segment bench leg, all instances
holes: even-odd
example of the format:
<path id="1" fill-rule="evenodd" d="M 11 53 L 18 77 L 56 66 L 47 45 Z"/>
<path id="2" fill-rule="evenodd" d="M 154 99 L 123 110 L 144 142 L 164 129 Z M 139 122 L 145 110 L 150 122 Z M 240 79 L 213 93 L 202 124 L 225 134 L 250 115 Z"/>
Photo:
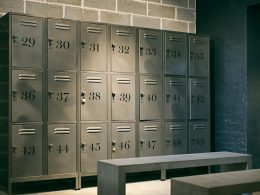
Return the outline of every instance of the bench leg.
<path id="1" fill-rule="evenodd" d="M 166 171 L 167 170 L 163 169 L 161 171 L 161 181 L 165 181 L 166 179 Z"/>
<path id="2" fill-rule="evenodd" d="M 118 166 L 114 166 L 108 165 L 108 167 L 106 163 L 99 162 L 98 160 L 97 174 L 98 172 L 98 195 L 125 195 L 125 191 L 126 175 Z"/>

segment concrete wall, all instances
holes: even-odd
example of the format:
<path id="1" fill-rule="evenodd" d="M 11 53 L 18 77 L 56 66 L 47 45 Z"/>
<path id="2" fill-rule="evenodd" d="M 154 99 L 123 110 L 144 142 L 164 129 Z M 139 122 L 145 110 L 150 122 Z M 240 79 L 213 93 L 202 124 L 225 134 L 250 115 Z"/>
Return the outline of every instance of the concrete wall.
<path id="1" fill-rule="evenodd" d="M 31 14 L 38 16 L 61 18 L 108 23 L 151 28 L 195 33 L 196 29 L 196 0 L 0 0 L 0 13 L 5 13 L 10 11 L 15 12 L 19 12 Z"/>

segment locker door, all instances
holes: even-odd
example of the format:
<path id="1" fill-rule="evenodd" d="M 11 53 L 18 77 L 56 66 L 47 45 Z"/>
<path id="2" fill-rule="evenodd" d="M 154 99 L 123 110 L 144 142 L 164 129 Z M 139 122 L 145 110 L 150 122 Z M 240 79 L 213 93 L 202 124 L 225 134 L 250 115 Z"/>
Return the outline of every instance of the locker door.
<path id="1" fill-rule="evenodd" d="M 162 68 L 162 38 L 161 31 L 153 30 L 148 30 L 140 29 L 139 32 L 139 72 L 142 73 L 161 74 Z"/>
<path id="2" fill-rule="evenodd" d="M 11 149 L 12 167 L 12 174 L 11 174 L 13 178 L 17 177 L 21 177 L 38 176 L 42 175 L 42 129 L 41 125 L 12 125 L 12 143 Z"/>
<path id="3" fill-rule="evenodd" d="M 48 126 L 48 174 L 54 174 L 75 173 L 76 171 L 76 125 L 70 124 L 53 124 Z"/>
<path id="4" fill-rule="evenodd" d="M 194 35 L 190 35 L 189 38 L 189 75 L 192 76 L 208 76 L 209 74 L 209 37 Z"/>
<path id="5" fill-rule="evenodd" d="M 81 75 L 81 120 L 96 120 L 100 121 L 103 120 L 103 121 L 107 120 L 107 75 L 105 74 L 83 73 Z"/>
<path id="6" fill-rule="evenodd" d="M 107 71 L 107 61 L 106 63 L 107 57 L 107 26 L 105 25 L 95 24 L 91 23 L 87 23 L 83 22 L 85 23 L 81 23 L 81 70 L 96 71 L 103 71 L 103 72 Z"/>
<path id="7" fill-rule="evenodd" d="M 76 69 L 76 22 L 67 20 L 62 20 L 48 19 L 48 68 L 51 69 L 61 70 L 72 69 Z"/>
<path id="8" fill-rule="evenodd" d="M 112 120 L 135 120 L 135 76 L 131 75 L 112 75 Z"/>
<path id="9" fill-rule="evenodd" d="M 208 119 L 209 117 L 209 94 L 208 83 L 208 79 L 200 79 L 190 78 L 190 91 L 189 95 L 190 113 L 190 119 Z"/>
<path id="10" fill-rule="evenodd" d="M 112 159 L 123 158 L 135 157 L 135 146 L 136 148 L 135 141 L 135 123 L 112 123 Z"/>
<path id="11" fill-rule="evenodd" d="M 152 156 L 161 155 L 161 123 L 159 122 L 142 122 L 139 124 L 139 128 L 140 146 L 140 156 Z"/>
<path id="12" fill-rule="evenodd" d="M 209 123 L 207 122 L 190 122 L 189 127 L 189 153 L 209 152 L 210 152 L 210 134 Z"/>
<path id="13" fill-rule="evenodd" d="M 187 153 L 188 149 L 188 144 L 187 140 L 188 136 L 187 127 L 185 122 L 166 122 L 165 125 L 165 139 L 166 147 L 165 145 L 167 155 L 178 154 L 182 154 Z"/>
<path id="14" fill-rule="evenodd" d="M 166 65 L 165 70 L 165 74 L 168 75 L 186 75 L 187 73 L 187 46 L 186 35 L 187 34 L 183 33 L 165 32 L 166 35 L 165 42 L 166 47 L 165 52 Z"/>
<path id="15" fill-rule="evenodd" d="M 43 19 L 36 17 L 26 16 L 12 15 L 12 30 L 11 41 L 12 51 L 12 66 L 21 67 L 42 68 L 43 52 L 43 48 L 42 44 L 43 38 Z"/>
<path id="16" fill-rule="evenodd" d="M 35 71 L 31 70 L 12 70 L 12 122 L 38 122 L 42 121 L 42 72 Z"/>
<path id="17" fill-rule="evenodd" d="M 140 120 L 146 120 L 161 119 L 162 97 L 162 92 L 161 77 L 153 76 L 140 76 Z"/>
<path id="18" fill-rule="evenodd" d="M 134 73 L 135 71 L 135 58 L 136 50 L 135 43 L 136 33 L 136 29 L 134 28 L 121 27 L 117 26 L 112 26 L 111 29 L 111 45 L 112 65 L 112 71 L 115 72 L 130 72 Z"/>
<path id="19" fill-rule="evenodd" d="M 165 118 L 169 120 L 172 119 L 185 119 L 186 117 L 187 104 L 186 95 L 186 80 L 185 78 L 175 77 L 165 77 L 165 86 L 166 84 L 165 91 Z"/>
<path id="20" fill-rule="evenodd" d="M 48 121 L 76 121 L 76 73 L 74 72 L 63 72 L 49 71 L 48 76 Z"/>
<path id="21" fill-rule="evenodd" d="M 81 124 L 81 172 L 96 172 L 97 170 L 97 160 L 100 160 L 107 159 L 107 124 L 105 123 L 98 123 L 94 124 Z"/>

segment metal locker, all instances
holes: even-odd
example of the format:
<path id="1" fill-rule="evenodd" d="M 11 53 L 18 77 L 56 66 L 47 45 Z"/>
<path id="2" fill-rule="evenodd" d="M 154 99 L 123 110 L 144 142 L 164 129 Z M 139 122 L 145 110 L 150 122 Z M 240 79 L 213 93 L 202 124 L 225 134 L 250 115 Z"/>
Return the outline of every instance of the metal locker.
<path id="1" fill-rule="evenodd" d="M 136 45 L 135 47 L 136 39 L 136 29 L 134 28 L 116 26 L 112 26 L 111 29 L 111 46 L 112 66 L 112 71 L 115 72 L 130 72 L 134 73 L 135 72 L 135 68 Z"/>
<path id="2" fill-rule="evenodd" d="M 133 75 L 113 75 L 111 76 L 112 82 L 111 80 L 112 86 L 112 120 L 135 120 L 135 76 Z"/>
<path id="3" fill-rule="evenodd" d="M 139 72 L 142 73 L 161 74 L 162 68 L 162 36 L 161 31 L 155 30 L 150 30 L 140 29 L 139 32 Z"/>
<path id="4" fill-rule="evenodd" d="M 165 145 L 166 153 L 167 155 L 176 154 L 182 154 L 187 153 L 188 149 L 188 136 L 187 127 L 185 122 L 166 122 L 165 125 Z"/>
<path id="5" fill-rule="evenodd" d="M 49 71 L 48 74 L 48 122 L 53 121 L 51 122 L 58 121 L 76 121 L 76 73 L 74 72 L 63 72 Z"/>
<path id="6" fill-rule="evenodd" d="M 112 123 L 112 141 L 111 145 L 112 153 L 112 159 L 122 158 L 135 157 L 135 150 L 136 146 L 135 141 L 135 123 Z"/>
<path id="7" fill-rule="evenodd" d="M 42 68 L 43 60 L 43 33 L 43 20 L 42 18 L 27 16 L 16 15 L 12 15 L 12 28 L 11 43 L 12 53 L 11 62 L 12 66 L 19 67 Z"/>
<path id="8" fill-rule="evenodd" d="M 80 44 L 81 50 L 81 70 L 94 71 L 103 71 L 103 72 L 107 71 L 107 26 L 105 25 L 91 23 L 87 23 L 83 22 L 85 23 L 81 23 L 81 46 Z"/>
<path id="9" fill-rule="evenodd" d="M 140 120 L 146 120 L 161 119 L 162 111 L 162 90 L 161 77 L 157 76 L 140 76 Z"/>
<path id="10" fill-rule="evenodd" d="M 48 173 L 49 175 L 54 174 L 76 173 L 76 125 L 74 124 L 52 124 L 48 126 Z"/>
<path id="11" fill-rule="evenodd" d="M 107 159 L 107 123 L 91 123 L 89 124 L 81 124 L 81 172 L 96 172 L 97 170 L 97 160 L 100 160 Z"/>
<path id="12" fill-rule="evenodd" d="M 12 95 L 11 93 L 12 99 L 12 122 L 41 122 L 42 120 L 42 72 L 31 70 L 12 70 Z"/>
<path id="13" fill-rule="evenodd" d="M 146 156 L 152 156 L 161 155 L 161 122 L 140 122 L 139 125 L 139 143 L 140 155 L 141 157 Z"/>
<path id="14" fill-rule="evenodd" d="M 107 75 L 105 74 L 85 73 L 81 73 L 81 120 L 95 120 L 99 121 L 103 120 L 103 121 L 107 120 Z"/>
<path id="15" fill-rule="evenodd" d="M 12 132 L 11 155 L 11 175 L 13 178 L 17 177 L 21 177 L 38 176 L 42 175 L 42 126 L 36 124 L 34 125 L 12 125 Z"/>
<path id="16" fill-rule="evenodd" d="M 200 121 L 198 122 L 190 122 L 189 125 L 189 153 L 210 152 L 210 136 L 209 123 L 206 121 L 200 122 Z"/>
<path id="17" fill-rule="evenodd" d="M 209 117 L 209 94 L 208 83 L 208 79 L 196 78 L 190 78 L 189 81 L 189 99 L 190 115 L 190 119 L 208 119 Z"/>
<path id="18" fill-rule="evenodd" d="M 186 89 L 186 78 L 176 77 L 165 77 L 165 118 L 166 120 L 175 119 L 185 119 L 186 117 L 187 111 L 186 113 L 187 108 Z"/>
<path id="19" fill-rule="evenodd" d="M 64 20 L 48 19 L 48 68 L 50 69 L 63 70 L 72 69 L 76 69 L 76 35 L 76 22 L 74 21 Z"/>
<path id="20" fill-rule="evenodd" d="M 208 76 L 209 74 L 209 37 L 205 36 L 195 35 L 190 35 L 189 38 L 189 76 Z"/>
<path id="21" fill-rule="evenodd" d="M 164 55 L 166 64 L 165 69 L 165 74 L 168 75 L 186 75 L 187 73 L 187 46 L 186 35 L 187 34 L 183 33 L 165 32 L 165 46 L 166 46 Z"/>

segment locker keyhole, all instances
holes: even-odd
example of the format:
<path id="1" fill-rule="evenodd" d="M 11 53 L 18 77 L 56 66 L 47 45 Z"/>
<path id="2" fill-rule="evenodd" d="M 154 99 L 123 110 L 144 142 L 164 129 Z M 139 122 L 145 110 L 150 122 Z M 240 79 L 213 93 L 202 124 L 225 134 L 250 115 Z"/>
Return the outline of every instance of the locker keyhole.
<path id="1" fill-rule="evenodd" d="M 114 102 L 115 99 L 115 95 L 117 94 L 113 93 L 112 94 L 112 99 Z"/>
<path id="2" fill-rule="evenodd" d="M 169 58 L 170 54 L 170 49 L 168 49 L 167 48 L 166 53 L 167 58 Z"/>
<path id="3" fill-rule="evenodd" d="M 84 49 L 86 44 L 85 40 L 84 42 L 83 40 L 81 43 L 82 48 Z"/>
<path id="4" fill-rule="evenodd" d="M 143 146 L 144 142 L 144 140 L 140 140 L 141 148 Z"/>
<path id="5" fill-rule="evenodd" d="M 140 48 L 140 56 L 143 56 L 143 49 L 145 48 L 141 47 Z"/>
<path id="6" fill-rule="evenodd" d="M 17 146 L 13 146 L 12 149 L 12 153 L 15 154 L 17 150 Z"/>
<path id="7" fill-rule="evenodd" d="M 54 40 L 53 38 L 50 38 L 48 39 L 49 47 L 51 47 Z"/>
<path id="8" fill-rule="evenodd" d="M 49 99 L 53 98 L 52 97 L 53 91 L 49 91 L 48 94 Z"/>
<path id="9" fill-rule="evenodd" d="M 13 98 L 16 99 L 17 98 L 17 94 L 18 92 L 17 91 L 13 91 L 12 94 Z"/>
<path id="10" fill-rule="evenodd" d="M 13 43 L 16 43 L 18 41 L 16 39 L 19 37 L 15 35 L 12 36 Z"/>
<path id="11" fill-rule="evenodd" d="M 115 49 L 116 45 L 114 44 L 112 44 L 112 49 L 114 53 Z"/>
<path id="12" fill-rule="evenodd" d="M 171 94 L 166 94 L 166 103 L 169 103 L 170 95 Z"/>

